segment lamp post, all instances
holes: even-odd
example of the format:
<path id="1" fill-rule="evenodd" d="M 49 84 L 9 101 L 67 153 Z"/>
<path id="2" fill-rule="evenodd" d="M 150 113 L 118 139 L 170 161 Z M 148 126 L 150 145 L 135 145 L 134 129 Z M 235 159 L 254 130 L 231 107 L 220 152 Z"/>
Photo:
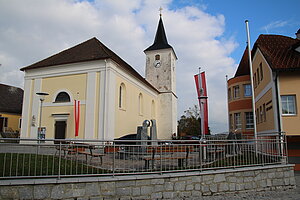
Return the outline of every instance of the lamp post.
<path id="1" fill-rule="evenodd" d="M 40 97 L 41 104 L 40 105 L 40 115 L 39 122 L 38 133 L 37 138 L 38 140 L 41 139 L 41 129 L 42 113 L 42 106 L 44 99 L 45 101 L 45 96 L 49 95 L 48 93 L 42 92 L 37 92 L 39 93 L 35 93 Z"/>

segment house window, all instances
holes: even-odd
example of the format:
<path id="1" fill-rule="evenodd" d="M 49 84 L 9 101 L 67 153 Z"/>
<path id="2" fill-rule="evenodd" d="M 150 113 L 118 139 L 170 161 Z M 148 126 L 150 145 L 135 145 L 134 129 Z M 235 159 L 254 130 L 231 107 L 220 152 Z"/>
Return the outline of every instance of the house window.
<path id="1" fill-rule="evenodd" d="M 254 127 L 254 125 L 253 112 L 245 112 L 245 117 L 246 125 L 246 129 L 253 129 Z"/>
<path id="2" fill-rule="evenodd" d="M 235 129 L 241 129 L 242 128 L 241 117 L 241 113 L 234 113 L 234 119 L 235 127 L 234 125 Z"/>
<path id="3" fill-rule="evenodd" d="M 61 92 L 56 96 L 55 103 L 70 102 L 70 97 L 68 93 L 65 92 Z"/>
<path id="4" fill-rule="evenodd" d="M 254 81 L 253 79 L 254 85 L 255 89 L 257 86 L 257 84 L 256 73 L 254 73 L 254 78 L 253 76 Z"/>
<path id="5" fill-rule="evenodd" d="M 294 95 L 283 95 L 281 96 L 282 110 L 282 114 L 285 115 L 295 115 L 296 113 L 296 96 Z"/>
<path id="6" fill-rule="evenodd" d="M 121 109 L 125 109 L 126 93 L 126 88 L 124 83 L 121 83 L 119 89 L 119 108 Z"/>
<path id="7" fill-rule="evenodd" d="M 237 86 L 234 86 L 233 89 L 233 98 L 236 99 L 240 97 L 240 92 L 238 84 Z"/>
<path id="8" fill-rule="evenodd" d="M 228 91 L 228 100 L 231 100 L 231 88 L 229 88 Z"/>
<path id="9" fill-rule="evenodd" d="M 263 122 L 263 117 L 262 106 L 260 106 L 259 109 L 259 117 L 260 115 L 259 121 L 260 123 Z"/>
<path id="10" fill-rule="evenodd" d="M 260 81 L 260 77 L 259 68 L 257 68 L 257 85 L 259 85 Z"/>
<path id="11" fill-rule="evenodd" d="M 266 122 L 266 107 L 264 102 L 262 110 L 263 114 L 263 121 Z"/>
<path id="12" fill-rule="evenodd" d="M 245 84 L 244 87 L 244 97 L 251 97 L 252 93 L 251 89 L 251 85 L 249 84 Z"/>
<path id="13" fill-rule="evenodd" d="M 259 123 L 260 121 L 259 108 L 257 108 L 256 111 L 256 122 Z"/>
<path id="14" fill-rule="evenodd" d="M 138 97 L 138 101 L 139 115 L 143 115 L 143 96 L 141 92 Z"/>
<path id="15" fill-rule="evenodd" d="M 263 72 L 262 63 L 260 63 L 260 68 L 259 66 L 260 70 L 260 77 L 261 79 L 259 80 L 263 80 Z"/>

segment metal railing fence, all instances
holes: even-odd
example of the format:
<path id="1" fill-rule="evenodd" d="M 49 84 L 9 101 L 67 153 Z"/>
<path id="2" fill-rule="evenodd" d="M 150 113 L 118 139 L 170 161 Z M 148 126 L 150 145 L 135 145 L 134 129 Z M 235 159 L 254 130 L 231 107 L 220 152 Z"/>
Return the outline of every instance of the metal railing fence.
<path id="1" fill-rule="evenodd" d="M 244 167 L 264 165 L 281 164 L 285 164 L 287 158 L 286 143 L 284 138 L 280 137 L 267 137 L 258 139 L 220 140 L 209 140 L 205 141 L 193 140 L 130 140 L 112 140 L 108 141 L 98 140 L 51 140 L 15 139 L 0 138 L 0 179 L 23 178 L 53 177 L 96 176 L 128 174 L 136 174 L 157 173 L 187 171 L 199 171 L 211 169 L 218 169 Z"/>

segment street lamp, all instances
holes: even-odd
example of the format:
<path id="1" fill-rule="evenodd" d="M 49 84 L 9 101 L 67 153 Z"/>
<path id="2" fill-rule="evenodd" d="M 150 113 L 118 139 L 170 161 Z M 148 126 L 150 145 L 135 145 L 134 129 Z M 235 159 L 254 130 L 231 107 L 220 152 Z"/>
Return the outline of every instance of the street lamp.
<path id="1" fill-rule="evenodd" d="M 37 92 L 39 93 L 35 93 L 40 97 L 41 104 L 40 105 L 40 116 L 39 123 L 38 134 L 37 138 L 38 140 L 41 139 L 41 130 L 42 132 L 41 128 L 42 114 L 42 106 L 44 99 L 45 101 L 45 96 L 49 95 L 48 93 L 42 92 Z"/>

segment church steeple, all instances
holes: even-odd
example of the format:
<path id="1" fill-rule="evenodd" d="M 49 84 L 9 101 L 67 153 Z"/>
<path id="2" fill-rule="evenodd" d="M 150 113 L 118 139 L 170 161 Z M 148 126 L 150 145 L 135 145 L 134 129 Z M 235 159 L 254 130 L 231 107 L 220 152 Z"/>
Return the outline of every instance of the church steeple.
<path id="1" fill-rule="evenodd" d="M 167 39 L 166 34 L 164 28 L 162 18 L 160 13 L 160 18 L 154 42 L 151 46 L 144 50 L 144 52 L 149 51 L 155 50 L 162 49 L 172 48 L 173 49 L 171 45 L 169 45 Z"/>

